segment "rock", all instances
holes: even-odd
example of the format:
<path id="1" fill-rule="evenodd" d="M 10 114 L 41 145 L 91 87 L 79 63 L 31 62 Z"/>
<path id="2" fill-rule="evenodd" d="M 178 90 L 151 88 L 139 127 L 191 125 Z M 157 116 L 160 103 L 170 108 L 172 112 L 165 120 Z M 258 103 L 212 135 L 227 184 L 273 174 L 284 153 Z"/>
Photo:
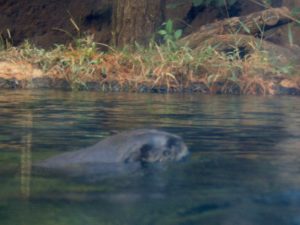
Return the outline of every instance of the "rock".
<path id="1" fill-rule="evenodd" d="M 11 79 L 22 80 L 26 79 L 27 80 L 35 78 L 42 77 L 44 74 L 42 70 L 35 68 L 29 63 L 24 61 L 10 62 L 6 62 L 2 61 L 4 62 L 0 62 L 0 77 L 6 79 Z"/>
<path id="2" fill-rule="evenodd" d="M 43 77 L 41 78 L 33 78 L 29 87 L 36 88 L 42 88 L 46 89 L 51 88 L 52 79 L 49 77 Z"/>
<path id="3" fill-rule="evenodd" d="M 280 82 L 280 86 L 284 87 L 285 88 L 298 88 L 296 83 L 290 80 L 286 79 L 285 79 Z"/>

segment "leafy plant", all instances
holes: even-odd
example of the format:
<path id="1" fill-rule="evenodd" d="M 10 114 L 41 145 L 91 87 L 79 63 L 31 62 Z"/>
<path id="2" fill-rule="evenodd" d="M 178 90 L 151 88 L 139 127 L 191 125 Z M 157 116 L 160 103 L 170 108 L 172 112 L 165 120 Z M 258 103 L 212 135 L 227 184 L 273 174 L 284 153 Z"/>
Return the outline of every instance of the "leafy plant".
<path id="1" fill-rule="evenodd" d="M 169 19 L 164 23 L 163 24 L 164 28 L 158 31 L 158 34 L 161 35 L 165 43 L 170 47 L 174 49 L 178 48 L 177 47 L 176 41 L 181 38 L 182 34 L 182 29 L 174 30 L 174 26 L 173 21 Z"/>

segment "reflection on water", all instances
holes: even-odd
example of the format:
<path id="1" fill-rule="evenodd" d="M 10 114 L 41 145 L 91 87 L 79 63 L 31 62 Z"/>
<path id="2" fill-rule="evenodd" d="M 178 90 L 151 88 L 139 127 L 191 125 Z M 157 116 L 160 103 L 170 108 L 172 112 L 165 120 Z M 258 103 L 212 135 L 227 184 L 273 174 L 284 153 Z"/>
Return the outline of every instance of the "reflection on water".
<path id="1" fill-rule="evenodd" d="M 59 92 L 1 91 L 0 100 L 0 220 L 1 225 L 29 224 L 62 225 L 126 224 L 130 225 L 157 224 L 168 225 L 181 224 L 230 225 L 234 224 L 245 225 L 261 224 L 300 225 L 300 99 L 291 97 L 243 97 L 184 95 L 105 94 L 82 92 L 75 93 Z M 99 180 L 88 177 L 50 177 L 35 175 L 31 169 L 31 163 L 62 152 L 78 149 L 92 144 L 118 131 L 144 127 L 159 128 L 182 136 L 192 152 L 191 157 L 185 162 L 165 165 L 160 168 L 147 168 L 139 173 Z"/>
<path id="2" fill-rule="evenodd" d="M 23 147 L 21 149 L 21 154 L 20 171 L 21 185 L 20 183 L 21 188 L 21 192 L 22 196 L 26 199 L 30 197 L 30 188 L 31 168 L 31 163 L 32 165 L 31 159 L 31 155 L 32 147 L 31 149 L 32 137 L 32 133 L 28 132 L 23 138 L 22 142 L 24 143 Z M 24 118 L 23 122 L 24 126 L 25 126 L 30 129 L 32 126 L 32 113 L 29 112 L 28 115 L 24 114 Z"/>

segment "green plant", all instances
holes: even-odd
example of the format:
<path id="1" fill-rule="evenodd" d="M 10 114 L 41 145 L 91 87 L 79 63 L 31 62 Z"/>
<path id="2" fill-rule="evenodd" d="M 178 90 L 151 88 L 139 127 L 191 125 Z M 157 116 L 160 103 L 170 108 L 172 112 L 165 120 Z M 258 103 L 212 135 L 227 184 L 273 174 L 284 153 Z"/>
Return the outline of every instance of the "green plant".
<path id="1" fill-rule="evenodd" d="M 0 51 L 7 49 L 6 48 L 5 41 L 3 37 L 2 36 L 1 34 L 0 36 Z"/>
<path id="2" fill-rule="evenodd" d="M 291 12 L 291 13 L 293 17 L 293 20 L 299 27 L 300 23 L 300 19 L 299 21 L 300 13 L 300 8 L 298 7 L 294 7 Z"/>
<path id="3" fill-rule="evenodd" d="M 5 50 L 13 46 L 13 41 L 11 33 L 9 29 L 8 30 L 7 28 L 6 33 L 4 36 L 1 32 L 0 35 L 0 50 Z"/>
<path id="4" fill-rule="evenodd" d="M 169 19 L 164 23 L 163 24 L 164 27 L 158 31 L 158 34 L 161 35 L 161 36 L 166 44 L 167 44 L 167 46 L 173 49 L 175 49 L 178 47 L 176 42 L 180 37 L 181 39 L 182 33 L 182 29 L 174 30 L 174 26 L 173 21 Z"/>

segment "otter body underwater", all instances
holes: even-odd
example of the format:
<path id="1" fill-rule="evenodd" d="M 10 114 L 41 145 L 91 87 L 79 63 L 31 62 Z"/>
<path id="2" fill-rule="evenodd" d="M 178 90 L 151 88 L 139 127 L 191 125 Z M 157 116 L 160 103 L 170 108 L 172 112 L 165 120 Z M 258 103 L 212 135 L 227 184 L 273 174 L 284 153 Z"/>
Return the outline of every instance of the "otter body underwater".
<path id="1" fill-rule="evenodd" d="M 56 171 L 63 171 L 69 173 L 79 171 L 86 174 L 102 172 L 106 173 L 112 170 L 124 170 L 124 168 L 138 168 L 143 167 L 144 164 L 171 161 L 178 161 L 187 156 L 188 154 L 188 149 L 181 137 L 166 132 L 153 129 L 136 129 L 138 130 L 127 131 L 114 135 L 103 140 L 92 146 L 75 151 L 65 153 L 58 155 L 37 163 L 33 167 L 45 170 Z"/>

